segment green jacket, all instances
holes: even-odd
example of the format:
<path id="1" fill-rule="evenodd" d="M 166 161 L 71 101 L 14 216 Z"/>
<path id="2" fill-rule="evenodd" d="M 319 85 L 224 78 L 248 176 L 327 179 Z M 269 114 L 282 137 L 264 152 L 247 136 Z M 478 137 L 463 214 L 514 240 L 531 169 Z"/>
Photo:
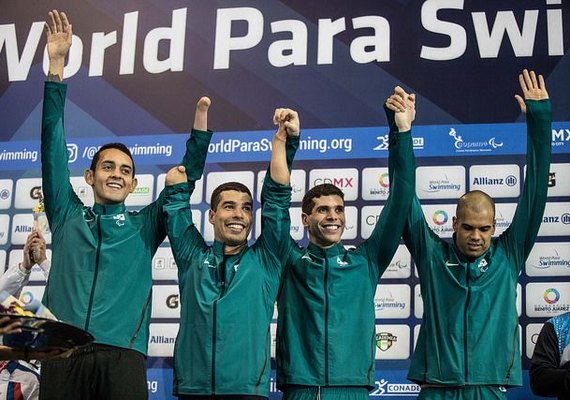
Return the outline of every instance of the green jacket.
<path id="1" fill-rule="evenodd" d="M 468 385 L 493 385 L 518 386 L 522 384 L 518 320 L 516 306 L 516 289 L 518 276 L 533 245 L 541 223 L 546 201 L 551 148 L 551 106 L 548 100 L 538 101 L 527 101 L 527 176 L 512 224 L 503 234 L 492 240 L 489 250 L 473 262 L 467 262 L 454 245 L 441 239 L 428 227 L 418 200 L 414 200 L 404 233 L 404 240 L 417 265 L 424 308 L 423 320 L 408 376 L 413 382 L 455 386 Z"/>
<path id="2" fill-rule="evenodd" d="M 166 235 L 162 213 L 164 199 L 162 195 L 154 202 L 137 212 L 127 211 L 124 204 L 107 206 L 100 204 L 89 207 L 84 206 L 75 193 L 69 181 L 68 154 L 64 136 L 63 120 L 66 85 L 54 82 L 46 82 L 45 86 L 42 123 L 42 186 L 47 214 L 52 234 L 52 265 L 43 301 L 59 319 L 90 332 L 98 343 L 137 350 L 143 354 L 147 354 L 148 330 L 151 307 L 152 272 L 151 261 L 156 250 Z M 185 158 L 189 179 L 195 179 L 195 173 L 201 175 L 205 161 L 205 156 L 201 158 Z M 187 144 L 187 148 L 207 147 L 210 138 L 206 132 L 207 140 L 190 139 Z"/>
<path id="3" fill-rule="evenodd" d="M 389 264 L 399 244 L 404 222 L 407 215 L 415 187 L 415 170 L 411 136 L 408 132 L 395 135 L 390 142 L 390 155 L 393 168 L 392 186 L 388 200 L 370 238 L 354 249 L 348 250 L 340 243 L 326 250 L 310 243 L 306 249 L 296 246 L 292 239 L 286 273 L 278 301 L 279 312 L 277 350 L 277 384 L 283 390 L 289 385 L 324 386 L 374 386 L 375 374 L 375 321 L 374 296 L 379 279 Z"/>
<path id="4" fill-rule="evenodd" d="M 176 341 L 174 353 L 174 395 L 219 395 L 228 394 L 269 396 L 269 388 L 271 335 L 270 326 L 287 251 L 290 230 L 289 211 L 292 187 L 275 183 L 268 174 L 265 178 L 261 197 L 262 207 L 262 232 L 254 245 L 245 247 L 238 255 L 223 256 L 223 243 L 215 241 L 213 246 L 208 246 L 192 221 L 189 199 L 194 187 L 193 182 L 166 187 L 166 203 L 167 229 L 178 270 L 181 309 L 180 328 Z"/>

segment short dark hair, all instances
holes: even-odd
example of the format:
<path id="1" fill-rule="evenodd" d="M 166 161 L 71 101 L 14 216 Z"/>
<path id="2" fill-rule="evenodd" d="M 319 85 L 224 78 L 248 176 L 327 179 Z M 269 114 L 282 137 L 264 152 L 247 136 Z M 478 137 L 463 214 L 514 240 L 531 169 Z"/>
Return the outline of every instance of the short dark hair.
<path id="1" fill-rule="evenodd" d="M 304 196 L 302 202 L 302 212 L 306 214 L 311 214 L 312 210 L 314 206 L 313 198 L 318 198 L 322 196 L 329 196 L 334 195 L 338 196 L 342 199 L 344 204 L 344 193 L 336 186 L 332 184 L 328 183 L 324 183 L 315 186 L 308 191 Z"/>
<path id="2" fill-rule="evenodd" d="M 134 160 L 130 151 L 127 146 L 121 143 L 116 142 L 114 143 L 108 143 L 100 147 L 93 157 L 90 168 L 94 173 L 102 152 L 108 149 L 116 149 L 128 155 L 132 162 L 132 176 L 135 177 L 135 165 Z"/>
<path id="3" fill-rule="evenodd" d="M 215 211 L 221 199 L 221 193 L 225 191 L 229 191 L 231 190 L 248 194 L 251 199 L 252 197 L 251 193 L 248 187 L 243 184 L 239 182 L 227 182 L 218 186 L 213 192 L 211 196 L 210 207 L 213 211 Z"/>

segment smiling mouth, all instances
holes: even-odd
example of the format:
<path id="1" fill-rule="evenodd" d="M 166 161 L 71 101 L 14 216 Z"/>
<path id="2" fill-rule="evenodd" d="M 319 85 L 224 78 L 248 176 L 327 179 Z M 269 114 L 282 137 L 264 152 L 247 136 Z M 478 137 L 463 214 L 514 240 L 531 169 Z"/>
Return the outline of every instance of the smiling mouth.
<path id="1" fill-rule="evenodd" d="M 245 231 L 245 225 L 236 223 L 230 223 L 225 226 L 229 229 L 229 230 L 236 233 L 241 233 L 244 229 Z"/>
<path id="2" fill-rule="evenodd" d="M 121 190 L 123 187 L 124 186 L 120 184 L 115 182 L 110 182 L 106 184 L 106 186 L 112 189 L 117 190 Z"/>
<path id="3" fill-rule="evenodd" d="M 341 229 L 340 225 L 324 225 L 323 227 L 324 231 L 332 233 L 336 233 L 337 232 Z"/>

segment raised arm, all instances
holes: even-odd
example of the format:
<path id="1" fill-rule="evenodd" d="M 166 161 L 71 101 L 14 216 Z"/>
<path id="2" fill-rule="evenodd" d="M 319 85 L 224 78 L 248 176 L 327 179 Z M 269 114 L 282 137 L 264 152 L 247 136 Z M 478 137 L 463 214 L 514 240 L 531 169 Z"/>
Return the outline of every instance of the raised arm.
<path id="1" fill-rule="evenodd" d="M 419 200 L 416 195 L 414 186 L 412 193 L 411 205 L 406 217 L 402 236 L 407 247 L 416 262 L 421 279 L 422 275 L 422 252 L 429 246 L 427 242 L 436 243 L 440 243 L 440 240 L 436 234 L 432 232 L 427 223 Z M 389 135 L 391 143 L 399 134 L 400 129 L 408 129 L 408 124 L 412 122 L 405 116 L 405 103 L 406 95 L 408 101 L 415 101 L 415 97 L 407 93 L 397 86 L 393 95 L 389 97 L 384 107 L 390 131 Z M 394 165 L 395 159 L 390 152 L 389 159 L 389 167 L 390 181 L 394 181 L 392 175 L 396 169 Z"/>
<path id="2" fill-rule="evenodd" d="M 261 196 L 262 209 L 261 220 L 261 234 L 257 241 L 259 248 L 263 249 L 268 262 L 264 263 L 267 267 L 278 266 L 278 269 L 269 269 L 270 275 L 275 282 L 279 278 L 287 256 L 290 243 L 290 219 L 289 210 L 291 198 L 290 173 L 293 157 L 298 146 L 300 126 L 298 114 L 293 110 L 285 108 L 277 108 L 274 114 L 273 121 L 278 127 L 272 141 L 272 152 L 269 170 L 264 179 Z"/>
<path id="3" fill-rule="evenodd" d="M 43 104 L 41 144 L 42 174 L 42 189 L 45 200 L 46 211 L 55 240 L 59 229 L 65 219 L 65 215 L 72 212 L 82 205 L 73 190 L 69 181 L 68 160 L 68 152 L 64 135 L 64 107 L 67 87 L 62 83 L 65 58 L 71 46 L 72 28 L 65 14 L 54 10 L 49 13 L 45 26 L 49 64 L 48 80 L 45 84 Z"/>
<path id="4" fill-rule="evenodd" d="M 396 86 L 394 94 L 387 99 L 385 106 L 396 113 L 395 120 L 398 132 L 390 136 L 389 147 L 390 194 L 370 238 L 362 245 L 366 250 L 373 265 L 377 268 L 379 278 L 390 262 L 399 245 L 404 223 L 408 214 L 415 187 L 415 163 L 411 135 L 411 125 L 415 117 L 415 96 L 407 94 L 402 88 Z"/>
<path id="5" fill-rule="evenodd" d="M 164 199 L 163 210 L 167 232 L 177 264 L 181 268 L 187 267 L 195 249 L 206 247 L 205 241 L 192 221 L 192 214 L 190 204 L 190 197 L 195 187 L 195 182 L 202 176 L 208 151 L 208 147 L 213 133 L 207 130 L 207 114 L 212 101 L 207 97 L 201 97 L 196 105 L 194 122 L 191 135 L 186 144 L 186 150 L 182 164 L 174 167 L 168 171 L 165 180 L 165 189 L 161 195 Z"/>
<path id="6" fill-rule="evenodd" d="M 522 112 L 526 113 L 527 121 L 527 169 L 523 188 L 511 226 L 501 235 L 501 239 L 507 247 L 513 259 L 514 263 L 519 271 L 533 246 L 541 223 L 547 199 L 548 181 L 551 153 L 551 106 L 543 75 L 536 75 L 534 71 L 525 70 L 519 76 L 519 83 L 523 96 L 515 95 Z"/>

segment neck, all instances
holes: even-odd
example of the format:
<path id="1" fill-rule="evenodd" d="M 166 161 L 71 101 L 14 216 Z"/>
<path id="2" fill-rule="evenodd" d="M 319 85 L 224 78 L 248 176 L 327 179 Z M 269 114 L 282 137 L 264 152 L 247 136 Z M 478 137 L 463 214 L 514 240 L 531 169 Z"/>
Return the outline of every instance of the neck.
<path id="1" fill-rule="evenodd" d="M 239 253 L 246 245 L 246 243 L 242 243 L 237 245 L 232 245 L 224 244 L 224 255 L 235 255 Z"/>

